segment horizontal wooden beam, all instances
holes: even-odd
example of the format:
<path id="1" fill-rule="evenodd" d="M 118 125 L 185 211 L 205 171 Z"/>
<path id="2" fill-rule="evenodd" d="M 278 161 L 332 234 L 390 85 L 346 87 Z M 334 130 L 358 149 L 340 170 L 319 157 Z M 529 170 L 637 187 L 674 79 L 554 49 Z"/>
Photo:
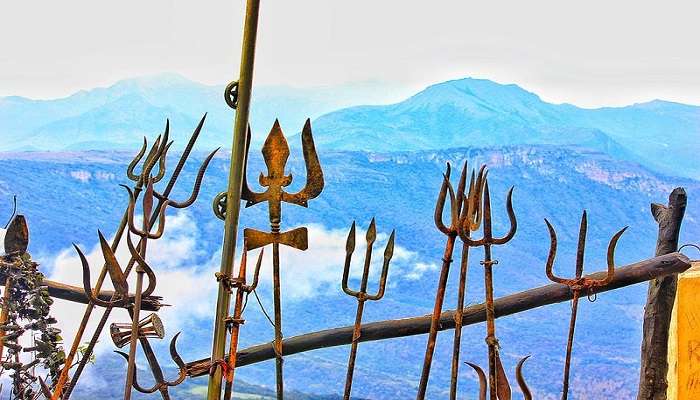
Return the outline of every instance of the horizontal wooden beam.
<path id="1" fill-rule="evenodd" d="M 616 269 L 615 277 L 612 283 L 606 287 L 593 289 L 592 293 L 598 293 L 617 289 L 646 281 L 655 278 L 685 271 L 691 266 L 689 258 L 679 253 L 671 253 Z M 494 307 L 497 318 L 540 307 L 570 300 L 573 294 L 568 286 L 558 284 L 551 284 L 495 299 Z M 430 315 L 362 324 L 360 341 L 373 341 L 428 333 L 430 326 Z M 353 326 L 347 326 L 338 328 L 324 330 L 288 338 L 283 341 L 283 350 L 285 356 L 316 349 L 350 344 L 353 336 Z M 271 342 L 240 350 L 237 357 L 237 366 L 244 366 L 275 358 L 275 354 Z M 471 325 L 485 321 L 485 308 L 483 303 L 464 308 L 463 325 Z M 210 359 L 206 358 L 188 363 L 188 374 L 194 377 L 209 374 Z M 439 330 L 455 329 L 454 310 L 441 313 Z M 587 276 L 593 279 L 603 279 L 607 272 L 601 271 Z"/>
<path id="2" fill-rule="evenodd" d="M 86 304 L 88 303 L 88 299 L 82 287 L 73 286 L 50 280 L 44 279 L 41 284 L 48 287 L 50 297 L 78 303 Z M 142 309 L 148 311 L 158 311 L 164 304 L 161 303 L 162 297 L 158 296 L 147 296 L 142 299 Z M 114 291 L 104 290 L 100 292 L 98 297 L 103 300 L 110 300 L 114 294 Z M 5 273 L 0 269 L 0 285 L 5 283 Z"/>

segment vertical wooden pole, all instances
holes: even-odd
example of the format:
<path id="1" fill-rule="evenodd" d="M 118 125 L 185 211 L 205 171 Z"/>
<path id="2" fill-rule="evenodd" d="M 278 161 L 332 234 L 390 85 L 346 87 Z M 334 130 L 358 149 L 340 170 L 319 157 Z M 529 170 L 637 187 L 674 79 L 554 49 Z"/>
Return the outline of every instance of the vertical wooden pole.
<path id="1" fill-rule="evenodd" d="M 247 0 L 246 7 L 240 69 L 238 84 L 238 97 L 234 124 L 233 139 L 227 194 L 224 234 L 220 272 L 222 276 L 231 276 L 233 271 L 240 206 L 246 144 L 246 135 L 248 127 L 249 113 L 251 99 L 255 52 L 260 4 L 260 0 Z M 216 311 L 214 321 L 214 328 L 211 361 L 213 366 L 219 361 L 224 359 L 227 332 L 225 319 L 229 314 L 231 296 L 222 279 L 219 284 Z M 207 400 L 217 400 L 221 399 L 222 373 L 221 368 L 215 368 L 210 375 Z"/>
<path id="2" fill-rule="evenodd" d="M 650 280 L 644 316 L 643 333 L 641 349 L 641 364 L 639 390 L 637 400 L 663 400 L 667 399 L 668 343 L 671 318 L 677 286 L 677 274 Z M 675 188 L 670 195 L 667 206 L 655 203 L 651 205 L 652 214 L 659 226 L 656 250 L 657 256 L 675 252 L 678 247 L 678 242 L 681 225 L 687 203 L 687 196 L 684 188 Z"/>

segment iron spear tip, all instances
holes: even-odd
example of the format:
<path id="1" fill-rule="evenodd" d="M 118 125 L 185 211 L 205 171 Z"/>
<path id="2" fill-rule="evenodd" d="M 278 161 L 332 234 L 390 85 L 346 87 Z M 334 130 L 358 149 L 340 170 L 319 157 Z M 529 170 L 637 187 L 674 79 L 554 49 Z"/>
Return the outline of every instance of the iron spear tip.
<path id="1" fill-rule="evenodd" d="M 369 244 L 373 243 L 376 239 L 376 224 L 374 216 L 371 221 L 368 229 L 366 235 L 366 240 L 368 244 Z"/>

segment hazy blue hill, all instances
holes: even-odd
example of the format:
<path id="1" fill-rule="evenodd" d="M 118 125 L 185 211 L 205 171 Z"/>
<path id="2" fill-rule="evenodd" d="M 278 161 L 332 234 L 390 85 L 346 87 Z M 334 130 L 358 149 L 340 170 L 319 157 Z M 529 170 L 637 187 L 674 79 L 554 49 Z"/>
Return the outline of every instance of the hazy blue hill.
<path id="1" fill-rule="evenodd" d="M 654 251 L 656 227 L 649 211 L 649 202 L 664 202 L 673 186 L 684 185 L 689 192 L 689 204 L 680 242 L 691 242 L 700 234 L 699 215 L 700 182 L 666 176 L 630 162 L 623 162 L 584 147 L 517 146 L 382 153 L 321 151 L 327 188 L 308 208 L 285 207 L 283 227 L 314 223 L 333 229 L 347 229 L 353 219 L 363 224 L 376 215 L 380 232 L 397 229 L 397 245 L 417 253 L 419 261 L 439 264 L 445 240 L 432 223 L 434 203 L 446 160 L 459 163 L 466 157 L 473 163 L 488 163 L 494 202 L 496 233 L 506 229 L 502 208 L 503 195 L 510 185 L 515 185 L 514 205 L 519 218 L 519 231 L 511 244 L 493 250 L 500 263 L 496 273 L 497 296 L 547 283 L 543 269 L 548 248 L 547 231 L 541 218 L 548 217 L 558 230 L 560 241 L 557 270 L 564 274 L 572 271 L 578 220 L 583 207 L 589 211 L 586 271 L 601 270 L 608 238 L 622 226 L 629 225 L 616 254 L 619 265 L 650 257 Z M 133 152 L 4 153 L 0 155 L 0 198 L 0 215 L 9 215 L 11 194 L 19 194 L 20 211 L 26 214 L 32 231 L 31 253 L 44 262 L 75 241 L 88 248 L 96 243 L 96 228 L 109 232 L 117 226 L 125 200 L 124 190 L 116 185 L 126 182 L 123 172 Z M 632 399 L 637 380 L 638 356 L 646 287 L 640 285 L 600 296 L 595 304 L 582 303 L 575 355 L 575 399 L 586 394 L 591 399 Z M 527 376 L 539 399 L 556 393 L 560 384 L 560 371 L 565 346 L 569 304 L 561 304 L 501 319 L 498 326 L 505 362 L 510 371 L 519 356 L 534 354 L 527 367 Z M 356 386 L 356 395 L 373 399 L 401 399 L 414 397 L 426 338 L 421 336 L 360 345 Z M 355 303 L 334 284 L 320 289 L 316 296 L 300 301 L 284 300 L 286 336 L 352 323 Z M 418 281 L 406 278 L 406 271 L 398 267 L 391 270 L 386 299 L 367 305 L 365 321 L 430 313 L 438 271 L 429 269 Z M 321 394 L 341 392 L 348 347 L 340 347 L 287 357 L 288 388 Z M 222 223 L 211 215 L 210 200 L 225 187 L 228 158 L 216 157 L 204 182 L 201 198 L 190 211 L 197 240 L 197 262 L 205 265 L 219 248 Z M 207 356 L 209 348 L 211 322 L 207 319 L 189 321 L 182 339 L 182 351 L 187 361 Z M 444 399 L 449 377 L 450 333 L 440 334 L 429 394 L 430 399 Z M 272 329 L 253 301 L 247 308 L 242 347 L 271 341 Z M 464 330 L 464 358 L 485 364 L 484 327 L 480 325 Z M 273 364 L 268 362 L 239 369 L 240 379 L 270 388 L 274 381 Z M 480 302 L 483 297 L 483 276 L 475 260 L 471 268 L 467 303 Z M 267 208 L 262 206 L 242 210 L 241 226 L 267 227 Z M 464 398 L 475 393 L 474 375 L 465 370 L 460 382 Z M 182 198 L 195 172 L 195 161 L 185 171 L 175 197 Z M 294 151 L 289 162 L 298 185 L 304 172 L 300 154 Z M 98 361 L 96 368 L 109 370 L 108 376 L 123 380 L 123 371 L 114 369 L 114 363 Z M 258 154 L 254 154 L 249 169 L 251 181 L 264 166 Z M 452 272 L 446 305 L 453 308 L 455 276 Z M 263 283 L 260 294 L 269 311 L 271 290 Z M 286 268 L 282 279 L 291 278 L 295 269 Z M 204 378 L 190 382 L 183 390 L 205 382 Z M 165 359 L 168 350 L 161 343 L 158 348 Z"/>
<path id="2" fill-rule="evenodd" d="M 530 144 L 578 145 L 609 154 L 617 158 L 646 163 L 659 171 L 697 178 L 700 169 L 694 161 L 694 156 L 700 148 L 700 107 L 659 101 L 618 108 L 583 109 L 567 104 L 557 105 L 544 102 L 536 95 L 514 85 L 502 85 L 487 80 L 467 78 L 433 85 L 404 101 L 393 105 L 352 107 L 327 114 L 317 119 L 314 126 L 319 146 L 336 150 L 359 150 L 390 151 L 435 149 L 465 146 L 492 146 Z"/>
<path id="3" fill-rule="evenodd" d="M 206 141 L 217 146 L 230 146 L 234 112 L 223 102 L 223 85 L 206 85 L 191 81 L 176 74 L 159 74 L 161 75 L 123 80 L 108 87 L 81 91 L 65 98 L 50 100 L 34 100 L 15 96 L 0 98 L 0 151 L 13 150 L 26 150 L 31 146 L 40 150 L 60 150 L 80 148 L 93 149 L 108 149 L 126 144 L 139 144 L 144 133 L 151 135 L 162 131 L 165 117 L 177 122 L 181 132 L 191 131 L 205 112 L 209 112 Z M 252 126 L 270 126 L 277 117 L 291 133 L 301 129 L 305 118 L 312 118 L 339 108 L 364 102 L 383 102 L 396 89 L 384 84 L 366 84 L 307 88 L 255 86 L 251 119 Z"/>
<path id="4" fill-rule="evenodd" d="M 255 87 L 251 123 L 255 129 L 266 130 L 277 117 L 288 135 L 297 133 L 307 117 L 317 118 L 314 125 L 319 147 L 334 150 L 391 151 L 408 151 L 470 146 L 480 147 L 529 144 L 576 145 L 603 152 L 617 158 L 643 163 L 661 172 L 698 178 L 700 167 L 693 161 L 700 148 L 700 107 L 659 101 L 614 108 L 584 109 L 568 104 L 553 104 L 542 101 L 537 95 L 512 84 L 505 85 L 482 79 L 467 78 L 435 84 L 401 102 L 388 105 L 346 107 L 350 105 L 374 103 L 396 97 L 400 90 L 381 84 L 366 84 L 311 88 L 275 87 Z M 43 150 L 102 149 L 138 144 L 144 133 L 152 134 L 162 131 L 163 117 L 169 117 L 179 128 L 178 135 L 190 131 L 205 112 L 209 112 L 205 143 L 214 146 L 229 146 L 233 112 L 222 101 L 222 85 L 205 85 L 193 82 L 174 73 L 121 81 L 109 87 L 82 91 L 62 99 L 38 101 L 17 97 L 0 98 L 0 150 L 23 150 L 31 147 Z"/>
<path id="5" fill-rule="evenodd" d="M 656 100 L 651 102 L 638 104 L 620 108 L 604 108 L 593 110 L 573 109 L 572 120 L 579 125 L 592 126 L 605 132 L 626 146 L 634 154 L 637 159 L 652 167 L 670 174 L 678 174 L 697 178 L 700 174 L 700 167 L 696 160 L 700 144 L 700 107 L 665 101 Z"/>

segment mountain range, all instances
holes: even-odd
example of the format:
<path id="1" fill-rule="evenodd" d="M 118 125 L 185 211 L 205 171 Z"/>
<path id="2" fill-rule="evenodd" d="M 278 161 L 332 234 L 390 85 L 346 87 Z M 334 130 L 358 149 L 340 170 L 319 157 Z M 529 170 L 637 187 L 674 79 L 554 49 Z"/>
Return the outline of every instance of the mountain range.
<path id="1" fill-rule="evenodd" d="M 279 87 L 255 88 L 251 119 L 255 144 L 259 145 L 275 118 L 279 118 L 288 136 L 298 133 L 306 117 L 314 118 L 314 129 L 318 147 L 333 150 L 392 151 L 428 150 L 469 146 L 490 146 L 532 144 L 570 145 L 584 146 L 618 158 L 639 163 L 666 174 L 697 178 L 700 174 L 700 167 L 693 159 L 700 150 L 700 107 L 658 100 L 628 106 L 586 109 L 567 104 L 551 104 L 514 84 L 505 85 L 482 79 L 468 78 L 436 84 L 398 103 L 385 105 L 342 107 L 397 97 L 401 90 L 378 84 L 307 89 Z M 142 136 L 162 132 L 166 116 L 178 128 L 173 131 L 175 140 L 184 138 L 204 113 L 208 111 L 207 135 L 201 142 L 209 147 L 229 146 L 233 114 L 222 100 L 223 86 L 199 84 L 173 74 L 121 81 L 109 87 L 83 91 L 62 99 L 50 100 L 34 100 L 18 97 L 0 97 L 0 150 L 50 150 L 123 149 L 137 146 Z"/>

